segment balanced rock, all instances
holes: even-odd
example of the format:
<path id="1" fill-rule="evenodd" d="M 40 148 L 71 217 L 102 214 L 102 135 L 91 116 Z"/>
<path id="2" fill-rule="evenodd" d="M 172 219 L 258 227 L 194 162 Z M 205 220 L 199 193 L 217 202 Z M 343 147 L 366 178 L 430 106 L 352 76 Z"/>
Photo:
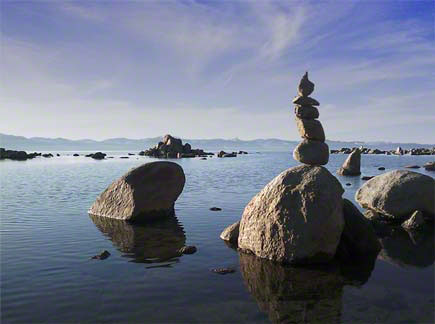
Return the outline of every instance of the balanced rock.
<path id="1" fill-rule="evenodd" d="M 225 230 L 221 233 L 220 237 L 222 240 L 230 242 L 232 244 L 238 245 L 237 244 L 238 240 L 239 232 L 240 221 L 237 222 L 231 225 L 224 229 Z"/>
<path id="2" fill-rule="evenodd" d="M 281 173 L 262 189 L 246 206 L 240 222 L 238 244 L 239 249 L 251 252 L 259 257 L 283 263 L 302 264 L 327 262 L 333 258 L 340 240 L 344 224 L 342 202 L 342 195 L 344 191 L 338 180 L 324 167 L 301 165 L 289 169 Z"/>
<path id="3" fill-rule="evenodd" d="M 319 112 L 317 108 L 312 106 L 302 106 L 296 105 L 295 108 L 295 114 L 298 118 L 309 119 L 317 119 L 319 116 Z"/>
<path id="4" fill-rule="evenodd" d="M 323 142 L 319 141 L 309 140 L 306 139 L 300 143 L 294 150 L 293 155 L 294 159 L 302 163 L 312 165 L 324 165 L 328 163 L 329 157 L 329 148 L 327 144 Z"/>
<path id="5" fill-rule="evenodd" d="M 310 97 L 296 96 L 298 97 L 294 98 L 292 102 L 297 105 L 304 106 L 318 106 L 321 104 L 315 99 Z"/>
<path id="6" fill-rule="evenodd" d="M 428 215 L 433 219 L 435 211 L 435 204 L 434 200 L 435 194 L 435 182 L 432 177 L 418 173 L 406 170 L 395 170 L 377 176 L 369 180 L 356 192 L 355 199 L 363 208 L 367 208 L 375 211 L 391 219 L 402 219 L 407 217 L 416 210 L 419 210 Z"/>
<path id="7" fill-rule="evenodd" d="M 185 177 L 182 167 L 175 163 L 158 161 L 145 164 L 131 170 L 123 176 L 111 184 L 96 200 L 89 210 L 90 214 L 124 220 L 135 221 L 146 220 L 173 213 L 174 204 L 183 189 L 185 182 Z"/>
<path id="8" fill-rule="evenodd" d="M 347 158 L 340 169 L 336 172 L 341 175 L 347 176 L 360 175 L 361 153 L 359 149 L 355 149 Z"/>
<path id="9" fill-rule="evenodd" d="M 381 247 L 371 223 L 365 218 L 354 204 L 347 199 L 343 199 L 343 205 L 344 227 L 339 246 L 337 249 L 337 256 L 340 260 L 347 261 L 370 254 L 375 254 L 380 251 Z"/>
<path id="10" fill-rule="evenodd" d="M 308 96 L 314 91 L 314 83 L 311 82 L 308 78 L 308 72 L 306 72 L 302 78 L 299 84 L 298 88 L 298 92 L 299 96 L 307 97 Z"/>
<path id="11" fill-rule="evenodd" d="M 298 117 L 295 118 L 298 130 L 302 138 L 324 142 L 325 140 L 325 136 L 324 131 L 322 125 L 319 120 L 307 119 L 296 118 Z"/>

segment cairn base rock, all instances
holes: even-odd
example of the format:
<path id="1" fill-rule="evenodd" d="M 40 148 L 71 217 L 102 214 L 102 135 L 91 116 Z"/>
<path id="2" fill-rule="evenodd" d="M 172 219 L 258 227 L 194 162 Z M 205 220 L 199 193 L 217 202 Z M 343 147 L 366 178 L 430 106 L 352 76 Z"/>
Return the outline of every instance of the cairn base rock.
<path id="1" fill-rule="evenodd" d="M 324 263 L 332 259 L 336 252 L 344 225 L 342 201 L 341 197 L 344 191 L 338 180 L 324 167 L 301 165 L 287 170 L 281 173 L 268 184 L 249 202 L 244 211 L 239 228 L 238 247 L 243 251 L 251 252 L 259 257 L 282 263 L 297 264 Z"/>

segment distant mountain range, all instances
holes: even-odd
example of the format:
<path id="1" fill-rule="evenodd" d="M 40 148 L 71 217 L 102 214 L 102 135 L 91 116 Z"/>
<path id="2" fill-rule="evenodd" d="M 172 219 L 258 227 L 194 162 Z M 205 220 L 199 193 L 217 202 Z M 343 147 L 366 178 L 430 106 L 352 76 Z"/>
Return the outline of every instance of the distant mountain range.
<path id="1" fill-rule="evenodd" d="M 7 149 L 33 151 L 94 151 L 98 150 L 103 151 L 138 151 L 147 149 L 153 146 L 163 139 L 160 137 L 148 138 L 140 139 L 115 138 L 98 141 L 89 139 L 75 140 L 71 140 L 63 138 L 52 138 L 34 137 L 28 138 L 21 136 L 8 135 L 0 133 L 0 147 Z M 251 140 L 229 139 L 182 139 L 183 143 L 187 142 L 191 144 L 193 148 L 199 148 L 208 151 L 217 151 L 221 150 L 232 151 L 244 150 L 247 151 L 290 151 L 300 142 L 277 139 L 259 139 Z M 429 148 L 435 146 L 428 144 L 406 143 L 374 142 L 355 142 L 333 141 L 326 141 L 332 150 L 343 147 L 348 147 L 363 146 L 371 148 L 378 148 L 383 150 L 394 149 L 400 146 L 405 149 L 416 148 L 420 147 Z"/>

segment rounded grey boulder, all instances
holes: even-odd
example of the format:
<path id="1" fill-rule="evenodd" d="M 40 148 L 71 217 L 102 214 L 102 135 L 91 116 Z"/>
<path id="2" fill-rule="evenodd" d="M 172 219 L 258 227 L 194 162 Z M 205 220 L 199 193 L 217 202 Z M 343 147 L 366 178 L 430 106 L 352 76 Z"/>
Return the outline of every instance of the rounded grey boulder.
<path id="1" fill-rule="evenodd" d="M 157 161 L 145 164 L 131 170 L 123 176 L 115 181 L 99 196 L 91 207 L 89 213 L 95 215 L 130 221 L 139 221 L 159 217 L 173 213 L 174 204 L 184 188 L 185 180 L 185 176 L 183 170 L 180 165 L 170 162 Z"/>
<path id="2" fill-rule="evenodd" d="M 260 257 L 283 263 L 301 264 L 326 262 L 333 258 L 340 240 L 344 224 L 341 195 L 344 191 L 340 183 L 328 170 L 323 167 L 301 165 L 287 170 L 281 173 L 262 189 L 246 206 L 241 220 L 239 230 L 238 247 L 243 251 L 248 251 Z"/>
<path id="3" fill-rule="evenodd" d="M 434 201 L 435 183 L 433 178 L 429 176 L 414 172 L 405 170 L 395 170 L 372 178 L 368 181 L 356 192 L 355 199 L 363 208 L 367 208 L 375 211 L 389 218 L 396 219 L 402 219 L 407 217 L 416 210 L 419 210 L 426 214 L 430 214 L 433 220 L 435 205 Z"/>
<path id="4" fill-rule="evenodd" d="M 294 159 L 302 163 L 312 165 L 324 165 L 328 163 L 329 157 L 329 148 L 327 144 L 323 142 L 311 140 L 306 140 L 306 139 L 299 143 L 293 152 Z"/>

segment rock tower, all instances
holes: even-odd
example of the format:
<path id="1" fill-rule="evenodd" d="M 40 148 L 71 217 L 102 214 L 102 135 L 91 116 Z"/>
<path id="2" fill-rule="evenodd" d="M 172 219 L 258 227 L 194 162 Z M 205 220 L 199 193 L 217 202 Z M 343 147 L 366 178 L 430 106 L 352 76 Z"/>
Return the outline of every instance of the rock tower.
<path id="1" fill-rule="evenodd" d="M 329 157 L 329 148 L 325 141 L 325 134 L 321 123 L 317 119 L 319 116 L 319 112 L 316 106 L 319 106 L 319 102 L 309 96 L 314 90 L 314 84 L 308 78 L 308 72 L 306 72 L 299 83 L 298 90 L 298 96 L 292 100 L 295 105 L 295 111 L 297 128 L 303 140 L 295 149 L 293 153 L 294 159 L 302 163 L 310 165 L 324 165 L 328 163 Z"/>

